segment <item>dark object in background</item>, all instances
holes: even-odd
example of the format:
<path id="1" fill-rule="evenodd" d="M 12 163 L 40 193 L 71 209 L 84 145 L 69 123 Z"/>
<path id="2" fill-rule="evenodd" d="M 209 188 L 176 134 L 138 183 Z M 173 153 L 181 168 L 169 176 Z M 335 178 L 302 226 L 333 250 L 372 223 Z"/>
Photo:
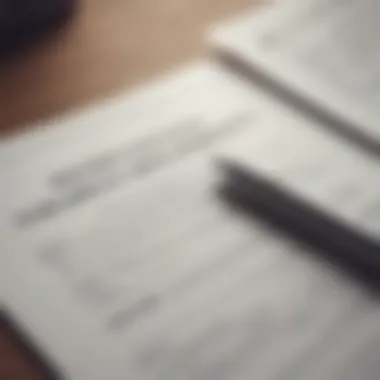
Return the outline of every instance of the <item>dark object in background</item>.
<path id="1" fill-rule="evenodd" d="M 17 50 L 59 27 L 62 23 L 68 19 L 73 12 L 76 0 L 0 0 L 0 57 Z"/>

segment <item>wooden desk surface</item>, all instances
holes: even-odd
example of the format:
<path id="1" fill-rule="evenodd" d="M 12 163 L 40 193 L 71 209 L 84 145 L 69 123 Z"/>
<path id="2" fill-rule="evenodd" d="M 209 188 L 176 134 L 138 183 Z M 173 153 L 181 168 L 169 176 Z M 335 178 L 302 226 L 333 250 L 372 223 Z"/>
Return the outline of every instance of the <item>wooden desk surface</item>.
<path id="1" fill-rule="evenodd" d="M 208 53 L 202 41 L 209 24 L 230 16 L 252 4 L 253 0 L 82 0 L 78 13 L 69 27 L 39 46 L 22 54 L 7 65 L 0 67 L 0 133 L 4 135 L 24 131 L 32 122 L 72 108 L 80 106 L 127 86 L 132 86 L 179 65 L 187 60 Z M 30 362 L 4 327 L 0 325 L 0 380 L 30 380 L 45 379 Z"/>
<path id="2" fill-rule="evenodd" d="M 70 27 L 53 37 L 46 43 L 30 51 L 26 52 L 5 67 L 0 67 L 0 133 L 23 129 L 28 123 L 88 102 L 126 86 L 132 86 L 161 72 L 168 70 L 191 58 L 208 52 L 202 41 L 209 24 L 223 19 L 251 4 L 253 0 L 81 0 L 79 12 Z"/>

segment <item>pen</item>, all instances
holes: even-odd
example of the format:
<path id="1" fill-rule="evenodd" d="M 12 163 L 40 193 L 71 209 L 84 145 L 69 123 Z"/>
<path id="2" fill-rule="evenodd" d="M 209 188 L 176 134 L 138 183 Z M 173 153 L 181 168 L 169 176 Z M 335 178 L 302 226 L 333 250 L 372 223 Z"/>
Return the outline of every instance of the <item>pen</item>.
<path id="1" fill-rule="evenodd" d="M 284 231 L 328 254 L 328 258 L 333 258 L 343 264 L 349 269 L 357 273 L 379 277 L 380 271 L 380 246 L 378 242 L 366 236 L 348 225 L 338 220 L 286 190 L 281 184 L 272 183 L 258 174 L 254 170 L 234 161 L 226 160 L 218 160 L 217 165 L 221 172 L 223 180 L 218 192 L 222 199 L 234 208 L 251 217 L 259 216 Z"/>

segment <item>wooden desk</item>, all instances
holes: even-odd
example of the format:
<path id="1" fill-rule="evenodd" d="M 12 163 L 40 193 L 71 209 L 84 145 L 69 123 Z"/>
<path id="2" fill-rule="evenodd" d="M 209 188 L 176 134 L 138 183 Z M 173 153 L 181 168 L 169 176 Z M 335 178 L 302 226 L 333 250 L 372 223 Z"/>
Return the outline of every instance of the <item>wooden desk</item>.
<path id="1" fill-rule="evenodd" d="M 6 134 L 20 132 L 26 129 L 30 123 L 57 113 L 86 104 L 97 98 L 105 96 L 124 87 L 133 85 L 173 68 L 187 60 L 208 53 L 202 41 L 209 24 L 229 16 L 253 3 L 253 0 L 83 0 L 77 15 L 68 28 L 32 50 L 25 52 L 11 62 L 0 68 L 0 134 Z M 0 380 L 30 380 L 45 379 L 27 359 L 22 350 L 9 335 L 4 327 L 0 326 Z"/>
<path id="2" fill-rule="evenodd" d="M 127 86 L 132 86 L 163 71 L 169 70 L 190 58 L 203 54 L 207 50 L 202 42 L 206 30 L 211 23 L 225 18 L 251 4 L 253 0 L 82 0 L 78 15 L 73 21 L 71 27 L 52 38 L 46 43 L 22 55 L 6 66 L 0 68 L 0 130 L 3 134 L 23 129 L 30 122 L 78 106 Z"/>

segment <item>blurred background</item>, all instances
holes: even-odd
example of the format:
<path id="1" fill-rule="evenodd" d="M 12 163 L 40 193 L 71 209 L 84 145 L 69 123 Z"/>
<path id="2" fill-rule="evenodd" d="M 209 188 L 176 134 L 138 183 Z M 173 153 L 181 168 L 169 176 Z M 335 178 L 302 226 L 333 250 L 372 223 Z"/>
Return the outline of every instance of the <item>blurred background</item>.
<path id="1" fill-rule="evenodd" d="M 3 54 L 0 70 L 0 130 L 3 135 L 22 130 L 31 122 L 84 104 L 96 98 L 102 97 L 120 88 L 137 84 L 192 58 L 207 53 L 202 40 L 210 23 L 227 18 L 255 3 L 256 0 L 57 0 L 0 0 L 0 34 L 2 19 L 7 17 L 7 3 L 17 3 L 18 7 L 12 6 L 14 19 L 21 13 L 24 19 L 34 15 L 29 8 L 36 7 L 34 18 L 48 3 L 51 14 L 55 3 L 58 9 L 63 9 L 62 21 L 55 14 L 52 22 L 60 25 L 54 32 L 48 20 L 40 21 L 39 29 L 49 29 L 48 33 L 36 43 L 18 49 L 17 54 Z M 0 38 L 9 39 L 9 34 Z"/>

